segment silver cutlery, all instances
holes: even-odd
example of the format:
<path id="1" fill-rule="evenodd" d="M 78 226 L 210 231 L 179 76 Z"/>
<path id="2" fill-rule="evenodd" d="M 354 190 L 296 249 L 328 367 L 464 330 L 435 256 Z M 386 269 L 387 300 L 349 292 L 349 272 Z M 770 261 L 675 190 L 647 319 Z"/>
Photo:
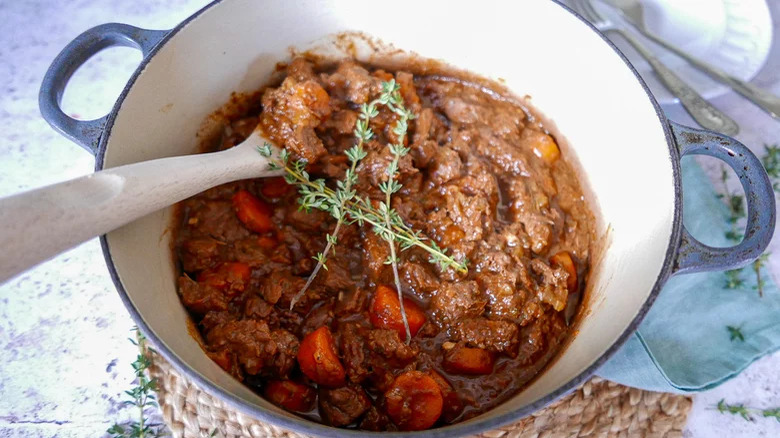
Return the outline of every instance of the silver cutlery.
<path id="1" fill-rule="evenodd" d="M 592 0 L 575 0 L 574 5 L 581 15 L 599 30 L 605 33 L 614 33 L 619 35 L 635 48 L 640 55 L 647 60 L 661 81 L 680 101 L 683 106 L 699 125 L 707 129 L 733 136 L 739 132 L 739 127 L 736 122 L 708 102 L 692 88 L 667 67 L 648 49 L 639 41 L 622 27 L 602 16 L 592 5 Z"/>
<path id="2" fill-rule="evenodd" d="M 780 120 L 780 97 L 775 95 L 750 83 L 737 78 L 710 64 L 696 58 L 653 34 L 645 27 L 643 17 L 643 7 L 640 0 L 605 0 L 606 5 L 613 7 L 627 23 L 631 25 L 644 36 L 683 59 L 701 71 L 707 74 L 714 79 L 726 84 L 775 118 Z"/>

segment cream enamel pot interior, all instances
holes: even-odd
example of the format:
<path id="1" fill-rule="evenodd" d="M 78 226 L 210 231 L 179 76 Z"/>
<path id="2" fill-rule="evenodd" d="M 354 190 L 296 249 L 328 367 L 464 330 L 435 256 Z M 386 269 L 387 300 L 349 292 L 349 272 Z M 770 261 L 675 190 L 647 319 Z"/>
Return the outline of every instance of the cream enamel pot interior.
<path id="1" fill-rule="evenodd" d="M 665 280 L 674 273 L 720 269 L 744 264 L 758 256 L 766 246 L 774 229 L 774 199 L 768 179 L 756 158 L 746 148 L 728 137 L 683 127 L 666 120 L 652 96 L 621 54 L 591 27 L 559 3 L 543 0 L 488 3 L 396 0 L 390 8 L 363 1 L 226 0 L 214 2 L 171 31 L 150 31 L 112 23 L 89 30 L 69 45 L 54 62 L 42 86 L 40 103 L 45 118 L 56 128 L 97 155 L 97 169 L 194 152 L 199 144 L 195 134 L 205 117 L 228 100 L 232 91 L 254 91 L 270 77 L 276 62 L 289 59 L 289 47 L 333 53 L 332 36 L 344 31 L 361 31 L 396 47 L 502 82 L 519 96 L 531 95 L 530 102 L 548 118 L 567 155 L 578 162 L 581 180 L 591 193 L 590 200 L 600 216 L 599 233 L 605 237 L 605 250 L 595 263 L 589 283 L 588 310 L 569 345 L 538 379 L 508 402 L 487 413 L 463 423 L 418 433 L 427 436 L 457 436 L 489 430 L 527 415 L 575 388 L 607 360 L 636 328 Z M 297 431 L 322 436 L 367 435 L 359 432 L 331 428 L 296 417 L 268 403 L 212 363 L 189 333 L 186 313 L 175 291 L 176 267 L 171 252 L 171 207 L 144 217 L 101 238 L 105 257 L 119 292 L 133 316 L 165 357 L 213 394 L 261 420 Z M 704 153 L 723 159 L 738 172 L 748 196 L 749 223 L 746 240 L 735 248 L 715 249 L 698 243 L 683 230 L 679 159 L 684 153 Z M 75 69 L 98 50 L 113 45 L 130 45 L 142 50 L 145 58 L 108 116 L 94 121 L 76 121 L 62 114 L 57 105 L 68 79 Z M 358 57 L 368 56 L 368 50 L 358 50 Z"/>

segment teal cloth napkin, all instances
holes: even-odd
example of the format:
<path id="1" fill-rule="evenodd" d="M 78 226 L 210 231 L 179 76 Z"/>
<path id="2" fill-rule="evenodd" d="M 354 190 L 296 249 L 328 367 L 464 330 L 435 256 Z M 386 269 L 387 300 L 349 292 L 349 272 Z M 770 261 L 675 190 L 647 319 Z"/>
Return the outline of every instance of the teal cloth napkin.
<path id="1" fill-rule="evenodd" d="M 675 276 L 668 281 L 637 331 L 629 340 L 597 373 L 601 377 L 629 386 L 656 391 L 683 393 L 710 389 L 735 376 L 755 360 L 780 348 L 780 293 L 767 268 L 762 270 L 762 277 L 765 281 L 763 298 L 758 296 L 755 273 L 750 264 L 743 271 L 741 276 L 746 282 L 738 289 L 726 289 L 724 272 L 712 272 Z M 728 227 L 728 210 L 723 201 L 718 198 L 708 177 L 694 160 L 686 158 L 682 161 L 684 222 L 689 231 L 701 241 L 712 246 L 731 246 L 724 234 Z M 727 326 L 738 327 L 745 338 L 732 340 Z"/>

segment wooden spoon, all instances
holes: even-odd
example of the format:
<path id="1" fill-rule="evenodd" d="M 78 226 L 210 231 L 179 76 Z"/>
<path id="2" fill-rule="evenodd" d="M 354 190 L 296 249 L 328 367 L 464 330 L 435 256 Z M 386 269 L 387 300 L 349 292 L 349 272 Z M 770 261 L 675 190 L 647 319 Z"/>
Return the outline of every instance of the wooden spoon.
<path id="1" fill-rule="evenodd" d="M 0 199 L 0 284 L 14 276 L 84 241 L 111 231 L 148 214 L 218 185 L 238 180 L 281 175 L 282 170 L 270 171 L 268 159 L 260 154 L 257 149 L 268 141 L 256 129 L 243 143 L 225 151 L 159 159 L 107 169 L 83 177 Z"/>

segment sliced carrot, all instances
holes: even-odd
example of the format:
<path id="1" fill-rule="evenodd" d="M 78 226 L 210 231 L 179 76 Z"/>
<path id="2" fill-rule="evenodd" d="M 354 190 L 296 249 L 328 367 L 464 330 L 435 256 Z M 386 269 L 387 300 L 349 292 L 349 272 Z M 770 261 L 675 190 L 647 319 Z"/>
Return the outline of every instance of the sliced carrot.
<path id="1" fill-rule="evenodd" d="M 273 403 L 291 411 L 304 413 L 310 411 L 313 407 L 316 396 L 315 390 L 307 385 L 287 380 L 283 381 L 275 380 L 271 380 L 264 386 L 263 393 L 266 398 Z"/>
<path id="2" fill-rule="evenodd" d="M 305 375 L 318 384 L 327 387 L 338 387 L 345 384 L 345 370 L 337 355 L 333 338 L 330 331 L 327 327 L 323 326 L 303 337 L 300 345 L 297 357 L 301 370 Z"/>
<path id="3" fill-rule="evenodd" d="M 444 369 L 450 373 L 457 374 L 480 375 L 488 374 L 492 372 L 495 358 L 494 354 L 484 349 L 457 346 L 449 350 L 445 351 L 443 362 Z"/>
<path id="4" fill-rule="evenodd" d="M 246 263 L 236 262 L 226 262 L 213 269 L 203 271 L 198 275 L 197 280 L 200 283 L 205 284 L 224 291 L 231 296 L 238 292 L 244 291 L 247 284 L 250 280 L 251 274 L 251 268 Z"/>
<path id="5" fill-rule="evenodd" d="M 263 249 L 268 251 L 273 249 L 278 245 L 278 241 L 275 238 L 267 236 L 263 236 L 259 238 L 257 242 L 259 246 Z"/>
<path id="6" fill-rule="evenodd" d="M 456 419 L 460 414 L 464 408 L 463 403 L 454 389 L 444 376 L 434 370 L 429 370 L 428 372 L 431 378 L 438 384 L 441 391 L 444 404 L 441 417 L 443 421 L 449 423 Z"/>
<path id="7" fill-rule="evenodd" d="M 265 197 L 271 199 L 277 199 L 282 197 L 293 190 L 293 187 L 285 181 L 284 177 L 277 177 L 273 178 L 265 178 L 260 189 L 261 194 Z"/>
<path id="8" fill-rule="evenodd" d="M 233 196 L 232 201 L 237 217 L 245 226 L 249 230 L 259 233 L 264 233 L 273 230 L 273 223 L 271 219 L 272 210 L 267 204 L 250 193 L 247 190 L 241 189 Z"/>
<path id="9" fill-rule="evenodd" d="M 531 129 L 523 129 L 520 140 L 522 144 L 526 144 L 530 147 L 534 154 L 548 164 L 551 164 L 558 160 L 560 156 L 560 150 L 554 139 L 549 135 L 539 131 Z"/>
<path id="10" fill-rule="evenodd" d="M 401 312 L 400 303 L 396 292 L 393 288 L 383 285 L 377 286 L 372 300 L 369 314 L 371 323 L 376 327 L 394 330 L 398 332 L 399 336 L 402 340 L 406 340 L 406 335 Z M 426 320 L 425 314 L 415 302 L 405 297 L 404 296 L 403 301 L 411 336 L 415 336 Z"/>
<path id="11" fill-rule="evenodd" d="M 443 406 L 443 397 L 438 384 L 431 376 L 426 373 L 418 371 L 408 371 L 396 378 L 392 385 L 385 395 L 387 413 L 393 422 L 402 430 L 410 431 L 427 429 L 434 425 L 441 415 Z"/>
<path id="12" fill-rule="evenodd" d="M 577 271 L 571 256 L 568 251 L 561 251 L 550 258 L 550 264 L 554 267 L 561 267 L 568 273 L 567 284 L 567 288 L 570 293 L 576 292 L 578 284 Z"/>

